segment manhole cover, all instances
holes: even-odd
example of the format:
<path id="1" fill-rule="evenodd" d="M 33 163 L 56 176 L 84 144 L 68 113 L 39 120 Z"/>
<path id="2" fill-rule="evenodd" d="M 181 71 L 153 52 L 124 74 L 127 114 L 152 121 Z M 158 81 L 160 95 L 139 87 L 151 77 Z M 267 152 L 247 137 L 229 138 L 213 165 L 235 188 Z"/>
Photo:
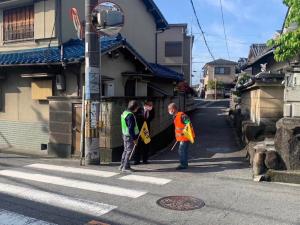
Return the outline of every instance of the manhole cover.
<path id="1" fill-rule="evenodd" d="M 168 196 L 170 197 L 165 197 L 158 200 L 157 203 L 161 207 L 173 210 L 184 211 L 199 209 L 205 206 L 205 202 L 200 199 L 188 196 Z"/>

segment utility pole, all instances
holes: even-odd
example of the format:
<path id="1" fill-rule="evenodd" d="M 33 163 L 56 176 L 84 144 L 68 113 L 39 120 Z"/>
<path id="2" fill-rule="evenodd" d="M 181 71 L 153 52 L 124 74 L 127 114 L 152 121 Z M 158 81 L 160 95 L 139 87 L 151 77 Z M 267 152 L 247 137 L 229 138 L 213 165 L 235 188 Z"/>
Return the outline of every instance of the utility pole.
<path id="1" fill-rule="evenodd" d="M 85 30 L 85 105 L 85 159 L 85 163 L 89 165 L 96 165 L 100 164 L 100 156 L 99 133 L 99 126 L 100 94 L 100 56 L 100 46 L 97 33 L 93 27 L 92 22 L 92 11 L 97 4 L 98 4 L 98 0 L 85 0 L 85 19 L 86 23 Z"/>
<path id="2" fill-rule="evenodd" d="M 217 98 L 217 79 L 213 80 L 215 81 L 215 101 Z"/>

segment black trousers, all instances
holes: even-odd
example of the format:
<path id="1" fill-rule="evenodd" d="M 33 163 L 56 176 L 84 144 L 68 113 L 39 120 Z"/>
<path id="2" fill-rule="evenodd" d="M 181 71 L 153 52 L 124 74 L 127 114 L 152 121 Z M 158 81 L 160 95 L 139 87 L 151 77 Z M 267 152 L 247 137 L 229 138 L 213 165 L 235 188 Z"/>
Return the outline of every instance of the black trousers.
<path id="1" fill-rule="evenodd" d="M 136 148 L 134 159 L 136 163 L 139 163 L 142 159 L 144 163 L 148 161 L 150 146 L 150 144 L 143 144 L 145 143 L 141 140 L 140 140 L 137 147 Z"/>

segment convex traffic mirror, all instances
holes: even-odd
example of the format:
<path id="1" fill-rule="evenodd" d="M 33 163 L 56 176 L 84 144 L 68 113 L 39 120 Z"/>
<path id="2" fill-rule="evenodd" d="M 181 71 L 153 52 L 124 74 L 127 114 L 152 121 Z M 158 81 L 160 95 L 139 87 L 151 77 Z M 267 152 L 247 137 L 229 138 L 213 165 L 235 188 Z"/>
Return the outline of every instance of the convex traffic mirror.
<path id="1" fill-rule="evenodd" d="M 103 35 L 108 36 L 114 36 L 118 34 L 120 32 L 124 25 L 124 14 L 121 8 L 116 4 L 112 2 L 106 1 L 97 5 L 94 9 L 92 13 L 92 22 L 95 29 Z"/>

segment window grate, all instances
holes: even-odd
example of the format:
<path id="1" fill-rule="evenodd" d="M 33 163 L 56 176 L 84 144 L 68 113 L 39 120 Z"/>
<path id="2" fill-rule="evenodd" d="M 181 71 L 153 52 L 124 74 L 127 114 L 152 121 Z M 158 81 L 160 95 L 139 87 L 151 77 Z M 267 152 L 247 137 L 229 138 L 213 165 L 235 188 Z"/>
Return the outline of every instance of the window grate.
<path id="1" fill-rule="evenodd" d="M 3 13 L 3 18 L 4 24 L 3 29 L 4 37 L 4 41 L 10 41 L 17 40 L 30 39 L 34 38 L 34 8 L 31 4 L 31 6 L 29 6 L 17 8 L 5 10 Z"/>

